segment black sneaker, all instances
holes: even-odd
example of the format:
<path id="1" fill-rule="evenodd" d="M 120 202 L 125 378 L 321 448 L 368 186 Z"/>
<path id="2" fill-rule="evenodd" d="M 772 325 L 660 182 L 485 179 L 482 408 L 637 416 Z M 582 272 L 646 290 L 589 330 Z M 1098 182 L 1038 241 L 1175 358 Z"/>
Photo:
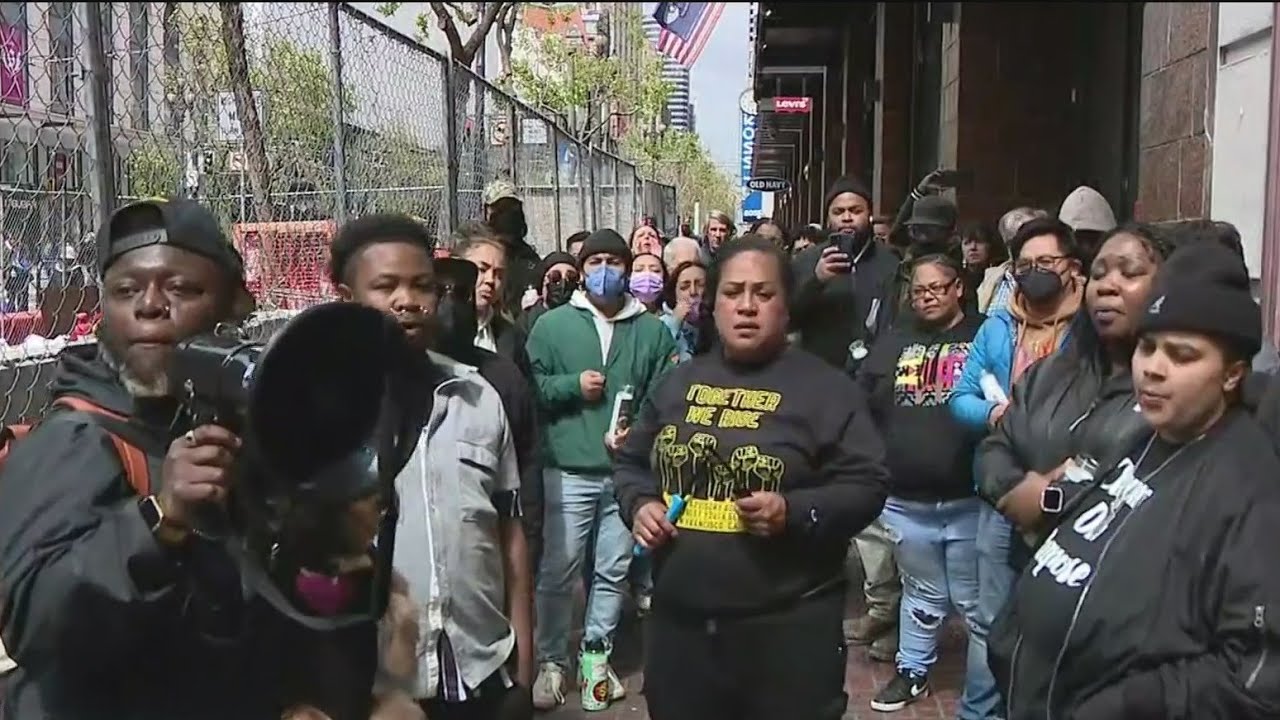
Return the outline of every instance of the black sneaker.
<path id="1" fill-rule="evenodd" d="M 879 712 L 895 712 L 903 709 L 908 705 L 928 695 L 929 691 L 927 675 L 904 670 L 900 670 L 870 703 L 872 709 Z"/>

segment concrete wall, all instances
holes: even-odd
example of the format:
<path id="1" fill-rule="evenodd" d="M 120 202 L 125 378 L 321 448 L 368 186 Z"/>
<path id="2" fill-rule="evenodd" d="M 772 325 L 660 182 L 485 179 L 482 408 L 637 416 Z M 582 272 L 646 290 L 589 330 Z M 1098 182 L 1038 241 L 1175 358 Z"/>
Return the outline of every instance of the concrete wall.
<path id="1" fill-rule="evenodd" d="M 1214 3 L 1145 3 L 1143 27 L 1139 147 L 1139 192 L 1135 215 L 1141 220 L 1159 222 L 1202 217 L 1208 213 L 1212 168 L 1212 141 L 1205 129 L 1214 127 L 1212 102 L 1216 63 L 1215 22 Z"/>
<path id="2" fill-rule="evenodd" d="M 1213 100 L 1213 115 L 1210 210 L 1214 218 L 1230 221 L 1238 227 L 1243 238 L 1246 260 L 1254 280 L 1262 276 L 1262 243 L 1266 197 L 1267 153 L 1260 151 L 1268 146 L 1270 122 L 1270 91 L 1272 80 L 1272 42 L 1274 3 L 1218 3 L 1218 28 L 1215 59 L 1216 89 Z"/>

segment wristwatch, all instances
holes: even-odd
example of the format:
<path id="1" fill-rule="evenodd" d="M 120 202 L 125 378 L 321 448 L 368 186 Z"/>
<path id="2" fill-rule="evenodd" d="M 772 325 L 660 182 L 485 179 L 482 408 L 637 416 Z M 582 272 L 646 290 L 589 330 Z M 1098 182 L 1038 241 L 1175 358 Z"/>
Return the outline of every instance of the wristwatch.
<path id="1" fill-rule="evenodd" d="M 1040 508 L 1042 512 L 1048 515 L 1055 515 L 1061 512 L 1065 505 L 1065 498 L 1063 490 L 1059 487 L 1051 484 L 1045 487 L 1042 493 L 1040 501 Z"/>
<path id="2" fill-rule="evenodd" d="M 138 504 L 139 510 L 151 533 L 162 543 L 166 545 L 175 546 L 182 544 L 190 534 L 188 529 L 168 519 L 155 495 L 147 495 L 139 499 Z"/>

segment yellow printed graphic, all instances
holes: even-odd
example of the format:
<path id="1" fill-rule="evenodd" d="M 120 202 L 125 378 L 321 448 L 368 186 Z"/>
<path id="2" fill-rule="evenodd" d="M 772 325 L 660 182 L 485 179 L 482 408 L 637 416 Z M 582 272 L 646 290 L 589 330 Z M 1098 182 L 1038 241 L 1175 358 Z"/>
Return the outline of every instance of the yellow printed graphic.
<path id="1" fill-rule="evenodd" d="M 654 441 L 653 464 L 667 500 L 676 493 L 685 496 L 688 503 L 676 527 L 709 532 L 739 533 L 746 532 L 735 508 L 735 499 L 756 491 L 779 492 L 787 469 L 782 459 L 763 453 L 755 443 L 726 447 L 717 430 L 736 430 L 735 439 L 760 428 L 761 422 L 781 406 L 784 397 L 776 391 L 739 388 L 724 388 L 695 383 L 687 391 L 683 422 L 690 428 L 682 439 L 679 425 L 671 424 L 661 427 Z"/>
<path id="2" fill-rule="evenodd" d="M 680 518 L 676 524 L 677 528 L 709 532 L 732 533 L 746 533 L 746 528 L 742 523 L 732 502 L 695 498 L 688 501 Z M 670 503 L 671 496 L 667 495 L 665 499 Z"/>

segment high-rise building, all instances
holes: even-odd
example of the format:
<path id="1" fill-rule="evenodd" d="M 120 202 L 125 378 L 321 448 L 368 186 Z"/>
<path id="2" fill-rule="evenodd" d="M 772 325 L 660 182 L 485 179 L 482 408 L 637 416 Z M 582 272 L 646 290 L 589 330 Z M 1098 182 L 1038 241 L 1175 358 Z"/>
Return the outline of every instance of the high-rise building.
<path id="1" fill-rule="evenodd" d="M 690 100 L 690 70 L 669 57 L 663 56 L 663 77 L 670 87 L 666 110 L 666 125 L 671 128 L 682 130 L 693 130 L 692 111 Z M 651 46 L 656 45 L 661 29 L 657 22 L 651 15 L 651 8 L 647 7 L 643 19 L 645 35 Z"/>

